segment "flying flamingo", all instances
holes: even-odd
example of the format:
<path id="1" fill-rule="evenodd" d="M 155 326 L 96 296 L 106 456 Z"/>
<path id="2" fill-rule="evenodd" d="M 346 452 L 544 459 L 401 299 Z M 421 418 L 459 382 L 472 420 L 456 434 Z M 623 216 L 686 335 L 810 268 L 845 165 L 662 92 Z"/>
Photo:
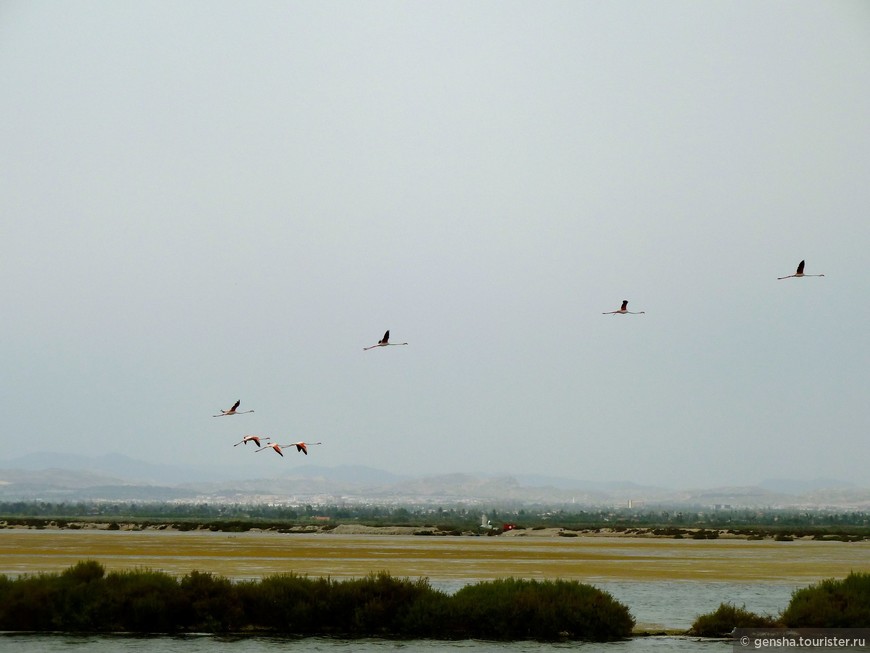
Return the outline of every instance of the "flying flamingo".
<path id="1" fill-rule="evenodd" d="M 378 347 L 391 346 L 408 345 L 408 342 L 398 343 L 389 343 L 390 330 L 387 330 L 384 335 L 382 339 L 375 345 L 367 347 L 364 347 L 364 351 Z"/>
<path id="2" fill-rule="evenodd" d="M 604 314 L 644 314 L 645 311 L 636 312 L 632 312 L 627 310 L 628 300 L 623 300 L 620 309 L 613 311 L 601 313 Z"/>
<path id="3" fill-rule="evenodd" d="M 257 447 L 261 447 L 261 440 L 270 440 L 270 437 L 265 437 L 261 438 L 260 436 L 252 435 L 247 435 L 239 442 L 234 444 L 233 446 L 237 446 L 240 444 L 246 444 L 250 441 L 254 442 Z"/>
<path id="4" fill-rule="evenodd" d="M 237 408 L 238 408 L 240 404 L 240 400 L 237 400 L 230 409 L 226 410 L 221 409 L 221 413 L 217 415 L 213 415 L 213 417 L 217 417 L 235 415 L 240 414 L 251 413 L 255 411 L 252 410 L 237 412 Z"/>
<path id="5" fill-rule="evenodd" d="M 822 277 L 826 275 L 822 274 L 814 274 L 812 275 L 804 274 L 805 260 L 802 260 L 798 265 L 797 269 L 795 274 L 789 275 L 783 277 L 779 277 L 778 280 L 789 278 L 810 277 Z"/>
<path id="6" fill-rule="evenodd" d="M 308 456 L 307 446 L 321 445 L 321 442 L 308 443 L 300 441 L 301 442 L 292 443 L 284 446 L 296 446 L 297 452 L 301 452 Z"/>
<path id="7" fill-rule="evenodd" d="M 266 445 L 255 451 L 259 452 L 269 448 L 271 448 L 278 454 L 283 457 L 282 447 L 287 447 L 293 445 L 281 445 L 277 443 L 267 443 Z"/>

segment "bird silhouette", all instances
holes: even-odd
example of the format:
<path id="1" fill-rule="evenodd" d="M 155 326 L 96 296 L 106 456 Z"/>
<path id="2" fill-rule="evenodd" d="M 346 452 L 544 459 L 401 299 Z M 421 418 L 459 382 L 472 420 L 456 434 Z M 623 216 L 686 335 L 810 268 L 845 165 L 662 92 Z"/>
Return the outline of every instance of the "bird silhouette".
<path id="1" fill-rule="evenodd" d="M 362 348 L 367 351 L 378 347 L 408 345 L 408 342 L 398 343 L 389 343 L 390 332 L 391 331 L 387 330 L 382 338 L 377 344 L 367 347 Z"/>
<path id="2" fill-rule="evenodd" d="M 241 411 L 237 411 L 240 404 L 240 400 L 237 400 L 230 409 L 226 410 L 221 409 L 220 414 L 216 415 L 213 415 L 213 417 L 229 416 L 233 415 L 251 413 L 255 410 Z"/>
<path id="3" fill-rule="evenodd" d="M 786 276 L 777 278 L 779 280 L 790 278 L 811 277 L 822 277 L 826 275 L 822 274 L 804 274 L 805 260 L 802 260 L 798 265 L 795 273 L 791 275 Z"/>
<path id="4" fill-rule="evenodd" d="M 604 314 L 644 314 L 645 311 L 636 312 L 632 312 L 627 310 L 628 300 L 623 300 L 622 304 L 620 309 L 613 311 L 601 313 Z"/>

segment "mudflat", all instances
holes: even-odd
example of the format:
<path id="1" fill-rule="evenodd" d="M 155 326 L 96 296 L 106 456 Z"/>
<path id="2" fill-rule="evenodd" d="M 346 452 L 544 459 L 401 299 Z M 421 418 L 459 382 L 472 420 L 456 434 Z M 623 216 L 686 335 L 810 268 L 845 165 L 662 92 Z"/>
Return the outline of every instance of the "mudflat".
<path id="1" fill-rule="evenodd" d="M 282 572 L 336 578 L 358 577 L 383 570 L 397 577 L 426 577 L 434 581 L 477 581 L 509 576 L 540 579 L 568 579 L 586 582 L 686 580 L 720 582 L 789 582 L 805 585 L 826 578 L 843 578 L 851 571 L 870 572 L 870 541 L 845 542 L 798 539 L 786 543 L 771 540 L 721 539 L 710 540 L 616 537 L 537 537 L 518 534 L 490 537 L 424 537 L 406 533 L 368 534 L 338 532 L 298 533 L 257 532 L 229 533 L 204 531 L 128 530 L 0 529 L 0 573 L 11 576 L 60 571 L 82 560 L 97 560 L 109 571 L 147 568 L 181 576 L 195 570 L 235 579 L 257 578 Z"/>

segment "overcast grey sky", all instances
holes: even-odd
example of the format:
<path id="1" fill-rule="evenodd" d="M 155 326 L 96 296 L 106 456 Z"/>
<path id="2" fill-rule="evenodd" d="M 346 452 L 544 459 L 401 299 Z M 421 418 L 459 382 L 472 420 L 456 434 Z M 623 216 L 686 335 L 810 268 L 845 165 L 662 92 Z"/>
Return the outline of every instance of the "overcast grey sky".
<path id="1" fill-rule="evenodd" d="M 304 464 L 360 464 L 416 474 L 463 472 L 529 473 L 685 487 L 749 484 L 768 478 L 829 478 L 870 485 L 870 367 L 867 251 L 870 240 L 870 7 L 867 2 L 100 2 L 5 1 L 0 6 L 0 218 L 2 225 L 0 460 L 34 452 L 123 453 L 148 461 L 235 465 L 256 475 L 276 475 Z M 248 433 L 325 442 L 306 459 L 231 446 Z M 824 278 L 786 279 L 801 259 Z M 238 398 L 253 414 L 213 419 Z M 387 330 L 406 346 L 367 350 Z M 624 299 L 643 315 L 607 315 Z"/>

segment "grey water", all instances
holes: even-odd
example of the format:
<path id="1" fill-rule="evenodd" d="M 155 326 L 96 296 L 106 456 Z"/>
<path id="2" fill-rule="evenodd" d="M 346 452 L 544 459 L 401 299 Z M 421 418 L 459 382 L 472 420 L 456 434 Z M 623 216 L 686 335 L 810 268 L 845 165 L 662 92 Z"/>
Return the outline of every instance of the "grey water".
<path id="1" fill-rule="evenodd" d="M 652 653 L 670 651 L 728 651 L 732 645 L 730 641 L 706 640 L 685 636 L 644 636 L 616 642 L 602 643 L 563 642 L 559 643 L 420 640 L 353 639 L 273 637 L 231 637 L 211 635 L 159 636 L 36 634 L 0 633 L 0 650 L 21 653 L 168 653 L 179 651 L 186 653 L 262 653 L 291 650 L 298 653 L 384 653 L 388 651 L 400 651 L 404 653 L 454 653 L 464 651 L 527 653 L 577 649 L 585 653 Z M 798 585 L 783 583 L 743 583 L 680 581 L 634 582 L 609 581 L 592 583 L 629 607 L 636 620 L 638 629 L 651 632 L 687 630 L 698 615 L 713 611 L 723 602 L 733 603 L 758 613 L 775 615 L 785 608 Z M 448 592 L 457 591 L 464 582 L 432 582 L 433 586 Z"/>
<path id="2" fill-rule="evenodd" d="M 593 584 L 611 594 L 615 599 L 628 606 L 639 628 L 677 630 L 688 630 L 699 615 L 715 611 L 723 603 L 731 603 L 761 615 L 777 615 L 786 608 L 794 591 L 806 585 L 783 583 L 751 583 L 680 581 L 638 583 L 634 582 L 601 582 Z"/>
<path id="3" fill-rule="evenodd" d="M 93 636 L 0 634 L 0 650 L 21 653 L 170 653 L 178 651 L 186 653 L 266 653 L 291 650 L 295 653 L 385 653 L 398 650 L 403 653 L 457 653 L 461 651 L 473 651 L 483 653 L 536 653 L 578 649 L 583 653 L 650 653 L 707 651 L 725 653 L 733 648 L 730 642 L 676 637 L 646 637 L 608 643 L 584 643 L 492 642 L 476 640 L 448 641 L 426 640 L 396 641 L 379 639 L 275 638 L 257 637 L 233 638 L 205 635 L 191 635 L 176 637 Z"/>

